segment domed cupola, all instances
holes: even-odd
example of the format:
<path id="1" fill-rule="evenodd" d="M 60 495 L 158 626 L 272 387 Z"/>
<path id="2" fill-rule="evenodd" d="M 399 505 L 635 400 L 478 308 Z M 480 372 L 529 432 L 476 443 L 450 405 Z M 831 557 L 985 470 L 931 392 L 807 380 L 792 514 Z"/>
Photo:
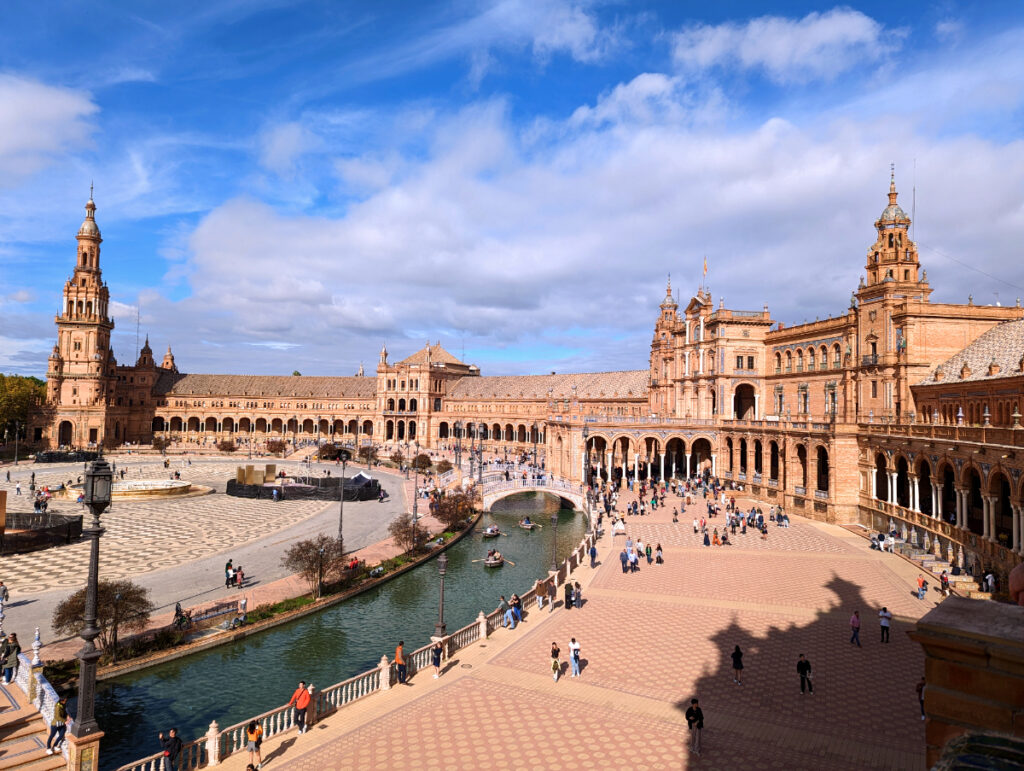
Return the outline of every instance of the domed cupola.
<path id="1" fill-rule="evenodd" d="M 897 203 L 898 194 L 895 187 L 894 176 L 894 171 L 891 175 L 890 187 L 888 195 L 888 204 L 879 217 L 878 223 L 896 223 L 909 225 L 910 219 Z"/>
<path id="2" fill-rule="evenodd" d="M 81 226 L 77 235 L 95 239 L 101 239 L 101 234 L 95 219 L 96 206 L 93 199 L 93 189 L 90 185 L 90 197 L 85 207 L 86 211 L 86 217 Z"/>

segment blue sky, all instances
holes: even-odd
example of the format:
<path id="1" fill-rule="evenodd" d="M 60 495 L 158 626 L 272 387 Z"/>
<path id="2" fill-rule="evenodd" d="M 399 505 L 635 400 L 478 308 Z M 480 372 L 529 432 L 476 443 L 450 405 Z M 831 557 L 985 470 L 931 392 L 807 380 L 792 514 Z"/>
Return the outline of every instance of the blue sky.
<path id="1" fill-rule="evenodd" d="M 344 3 L 211 0 L 203 3 L 14 3 L 7 8 L 0 36 L 0 371 L 42 374 L 55 336 L 54 321 L 90 182 L 95 180 L 104 275 L 116 304 L 115 353 L 123 364 L 135 359 L 135 316 L 159 353 L 169 343 L 185 371 L 344 374 L 374 363 L 383 342 L 397 358 L 434 339 L 493 374 L 646 367 L 652 325 L 669 271 L 683 303 L 698 285 L 705 252 L 712 294 L 731 308 L 756 309 L 767 303 L 776 318 L 790 324 L 844 310 L 860 275 L 894 161 L 904 208 L 917 188 L 916 238 L 938 302 L 1013 302 L 1024 293 L 1024 12 L 1020 3 L 646 3 L 533 0 Z"/>

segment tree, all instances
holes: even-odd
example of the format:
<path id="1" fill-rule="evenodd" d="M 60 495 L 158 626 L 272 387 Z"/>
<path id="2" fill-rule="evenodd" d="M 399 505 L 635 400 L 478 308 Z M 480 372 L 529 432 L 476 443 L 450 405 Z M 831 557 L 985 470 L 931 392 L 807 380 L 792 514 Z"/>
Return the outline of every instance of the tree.
<path id="1" fill-rule="evenodd" d="M 400 452 L 394 452 L 390 457 L 391 462 L 400 467 L 404 460 L 404 455 Z"/>
<path id="2" fill-rule="evenodd" d="M 411 551 L 422 542 L 424 533 L 419 526 L 414 527 L 414 522 L 411 513 L 402 513 L 388 527 L 388 532 L 398 546 L 405 552 Z"/>
<path id="3" fill-rule="evenodd" d="M 451 462 L 447 460 L 442 460 L 437 464 L 437 469 L 438 474 L 442 474 L 446 473 L 451 470 L 452 470 L 453 466 Z"/>
<path id="4" fill-rule="evenodd" d="M 0 374 L 0 436 L 7 441 L 13 441 L 17 427 L 20 442 L 26 438 L 26 424 L 32 411 L 46 399 L 46 384 L 37 378 L 14 375 L 6 376 Z"/>
<path id="5" fill-rule="evenodd" d="M 321 461 L 331 461 L 343 458 L 347 461 L 351 460 L 351 452 L 338 444 L 328 443 L 320 446 L 318 450 L 318 456 Z"/>
<path id="6" fill-rule="evenodd" d="M 366 445 L 359 447 L 358 456 L 363 462 L 371 463 L 377 459 L 377 448 L 371 445 Z"/>
<path id="7" fill-rule="evenodd" d="M 324 583 L 341 575 L 345 566 L 343 544 L 340 538 L 327 536 L 321 533 L 314 538 L 300 541 L 289 547 L 281 561 L 283 566 L 300 575 L 307 583 L 314 598 L 318 598 L 321 594 Z"/>
<path id="8" fill-rule="evenodd" d="M 111 581 L 99 580 L 97 590 L 97 626 L 100 631 L 99 637 L 102 649 L 112 651 L 115 661 L 118 636 L 121 631 L 132 633 L 142 631 L 147 625 L 154 607 L 149 598 L 149 591 L 125 579 Z M 82 588 L 58 604 L 53 613 L 51 624 L 58 633 L 73 636 L 78 635 L 84 626 L 85 597 L 86 589 Z"/>
<path id="9" fill-rule="evenodd" d="M 266 442 L 266 451 L 272 454 L 282 454 L 287 448 L 287 443 L 281 439 L 271 439 Z"/>
<path id="10" fill-rule="evenodd" d="M 170 445 L 170 441 L 166 438 L 162 436 L 154 436 L 152 442 L 152 448 L 157 451 L 163 451 Z"/>
<path id="11" fill-rule="evenodd" d="M 301 372 L 297 370 L 294 370 L 292 374 L 292 376 L 301 376 Z"/>
<path id="12" fill-rule="evenodd" d="M 237 450 L 237 446 L 233 440 L 223 440 L 217 443 L 217 449 L 222 452 L 234 452 Z"/>
<path id="13" fill-rule="evenodd" d="M 414 458 L 413 462 L 413 466 L 421 472 L 425 471 L 431 468 L 433 464 L 429 456 L 425 453 L 421 453 Z"/>
<path id="14" fill-rule="evenodd" d="M 464 492 L 455 492 L 442 497 L 439 501 L 434 515 L 446 528 L 456 529 L 462 526 L 474 514 L 474 496 Z"/>

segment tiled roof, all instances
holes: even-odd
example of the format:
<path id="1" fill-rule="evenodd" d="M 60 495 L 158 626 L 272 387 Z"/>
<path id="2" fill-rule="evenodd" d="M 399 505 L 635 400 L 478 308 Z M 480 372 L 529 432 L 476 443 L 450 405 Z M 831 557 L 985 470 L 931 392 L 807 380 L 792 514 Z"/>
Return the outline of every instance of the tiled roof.
<path id="1" fill-rule="evenodd" d="M 439 342 L 432 346 L 429 343 L 415 353 L 398 362 L 400 364 L 425 364 L 427 361 L 427 354 L 429 349 L 431 363 L 435 363 L 454 364 L 463 365 L 464 363 L 442 347 Z"/>
<path id="2" fill-rule="evenodd" d="M 1023 376 L 1021 366 L 1024 356 L 1024 320 L 1016 320 L 998 324 L 978 337 L 975 341 L 932 371 L 919 385 L 928 385 L 980 381 Z M 998 373 L 989 374 L 993 362 L 998 366 Z M 935 373 L 940 367 L 943 374 L 942 379 L 936 379 Z M 969 372 L 964 371 L 965 363 Z"/>
<path id="3" fill-rule="evenodd" d="M 376 395 L 376 377 L 341 376 L 337 377 L 321 376 L 214 375 L 210 374 L 182 374 L 165 370 L 160 373 L 155 390 L 156 394 L 178 396 L 203 394 L 239 397 L 266 397 L 270 396 L 335 398 L 346 397 L 370 397 Z"/>
<path id="4" fill-rule="evenodd" d="M 450 398 L 529 398 L 546 399 L 550 390 L 552 398 L 571 398 L 574 394 L 572 388 L 576 385 L 576 396 L 580 398 L 646 398 L 648 390 L 648 370 L 643 370 L 595 373 L 558 374 L 546 375 L 469 377 L 460 379 L 449 394 Z"/>

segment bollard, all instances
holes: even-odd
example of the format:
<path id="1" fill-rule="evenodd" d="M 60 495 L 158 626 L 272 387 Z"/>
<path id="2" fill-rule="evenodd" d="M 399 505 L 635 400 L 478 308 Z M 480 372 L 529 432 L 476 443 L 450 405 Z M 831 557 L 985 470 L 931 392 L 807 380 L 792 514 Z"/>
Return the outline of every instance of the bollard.
<path id="1" fill-rule="evenodd" d="M 213 720 L 210 724 L 206 737 L 206 746 L 208 761 L 208 766 L 220 765 L 220 733 L 217 721 Z"/>
<path id="2" fill-rule="evenodd" d="M 486 640 L 488 636 L 488 625 L 486 616 L 483 611 L 480 611 L 477 618 L 477 622 L 479 626 L 479 639 Z"/>

